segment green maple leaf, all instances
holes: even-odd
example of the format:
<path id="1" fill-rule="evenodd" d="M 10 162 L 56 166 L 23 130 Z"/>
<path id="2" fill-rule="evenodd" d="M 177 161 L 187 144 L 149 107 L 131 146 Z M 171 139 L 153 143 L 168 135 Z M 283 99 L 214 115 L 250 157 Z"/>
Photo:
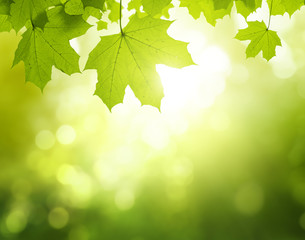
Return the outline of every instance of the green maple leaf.
<path id="1" fill-rule="evenodd" d="M 101 20 L 97 22 L 97 30 L 99 31 L 105 29 L 107 29 L 108 25 L 108 23 Z"/>
<path id="2" fill-rule="evenodd" d="M 225 9 L 231 4 L 233 0 L 213 0 L 214 2 L 214 7 L 216 10 L 221 9 Z"/>
<path id="3" fill-rule="evenodd" d="M 275 52 L 276 46 L 281 46 L 281 41 L 276 32 L 268 29 L 265 24 L 264 22 L 254 21 L 256 22 L 248 22 L 248 28 L 240 30 L 239 31 L 235 38 L 243 41 L 244 40 L 251 40 L 251 41 L 246 50 L 246 53 L 247 57 L 254 57 L 259 54 L 260 51 L 264 52 L 263 53 L 263 57 L 268 61 L 273 57 L 275 56 Z"/>
<path id="4" fill-rule="evenodd" d="M 262 5 L 262 0 L 237 0 L 235 1 L 237 12 L 239 13 L 246 18 L 254 11 Z"/>
<path id="5" fill-rule="evenodd" d="M 141 14 L 146 16 L 145 12 L 150 15 L 155 17 L 156 16 L 161 17 L 162 15 L 168 18 L 169 18 L 168 10 L 174 6 L 171 4 L 171 0 L 131 0 L 128 5 L 128 8 L 129 10 L 134 9 L 140 14 L 140 8 L 143 6 L 144 14 Z"/>
<path id="6" fill-rule="evenodd" d="M 304 4 L 304 0 L 267 0 L 268 5 L 272 15 L 282 15 L 286 12 L 291 16 L 294 12 L 300 9 Z"/>
<path id="7" fill-rule="evenodd" d="M 128 4 L 128 10 L 135 9 L 137 11 L 139 11 L 142 5 L 142 0 L 131 0 Z"/>
<path id="8" fill-rule="evenodd" d="M 110 13 L 108 17 L 112 22 L 117 22 L 120 18 L 120 4 L 114 0 L 105 0 L 107 6 L 107 10 L 110 10 Z"/>
<path id="9" fill-rule="evenodd" d="M 82 0 L 70 0 L 65 3 L 65 12 L 70 15 L 80 15 L 84 14 L 85 10 L 84 11 L 84 6 Z"/>
<path id="10" fill-rule="evenodd" d="M 57 7 L 48 11 L 48 22 L 43 29 L 36 27 L 31 27 L 24 33 L 16 51 L 13 66 L 21 61 L 25 62 L 26 80 L 34 83 L 42 90 L 51 78 L 52 65 L 68 74 L 79 72 L 79 67 L 78 63 L 79 57 L 78 55 L 69 44 L 69 40 L 84 34 L 90 26 L 79 16 L 70 16 L 64 13 L 63 7 Z M 71 28 L 72 23 L 77 27 Z"/>
<path id="11" fill-rule="evenodd" d="M 124 29 L 123 33 L 101 37 L 101 41 L 90 54 L 87 64 L 85 69 L 97 69 L 98 77 L 98 81 L 95 94 L 100 97 L 110 110 L 117 104 L 122 102 L 125 94 L 125 88 L 129 85 L 142 104 L 155 106 L 159 108 L 164 94 L 159 75 L 156 71 L 156 64 L 165 64 L 170 66 L 179 68 L 193 64 L 193 62 L 187 50 L 187 43 L 174 40 L 167 35 L 167 30 L 172 22 L 153 18 L 149 16 L 140 19 L 136 14 Z"/>
<path id="12" fill-rule="evenodd" d="M 189 11 L 190 15 L 192 15 L 194 19 L 198 19 L 201 13 L 203 13 L 207 21 L 214 26 L 216 24 L 216 20 L 222 18 L 226 15 L 229 15 L 231 11 L 234 1 L 236 5 L 237 12 L 241 14 L 246 18 L 251 13 L 261 6 L 263 0 L 206 0 L 180 0 L 180 7 L 187 7 Z"/>
<path id="13" fill-rule="evenodd" d="M 147 13 L 152 16 L 154 16 L 158 14 L 161 14 L 163 9 L 169 5 L 171 1 L 172 0 L 142 0 L 143 8 L 143 10 Z"/>
<path id="14" fill-rule="evenodd" d="M 95 17 L 97 19 L 101 19 L 102 17 L 102 13 L 99 9 L 92 7 L 89 6 L 85 8 L 85 13 L 84 11 L 83 17 L 84 19 L 88 19 L 91 16 Z"/>
<path id="15" fill-rule="evenodd" d="M 104 10 L 104 6 L 105 0 L 82 0 L 84 7 L 93 7 L 98 9 L 102 11 Z"/>
<path id="16" fill-rule="evenodd" d="M 39 0 L 14 0 L 14 2 L 11 6 L 10 12 L 11 16 L 11 21 L 13 26 L 16 31 L 18 31 L 25 25 L 28 20 L 32 21 L 33 25 L 43 28 L 47 21 L 47 17 L 46 10 L 49 6 L 47 1 Z"/>
<path id="17" fill-rule="evenodd" d="M 256 7 L 257 1 L 255 0 L 239 0 L 244 3 L 244 4 L 247 8 L 252 9 L 254 10 Z M 260 3 L 262 2 L 261 0 Z"/>
<path id="18" fill-rule="evenodd" d="M 262 2 L 262 0 L 234 0 L 236 5 L 240 5 L 242 2 L 242 5 L 252 12 L 257 9 L 257 8 L 261 6 Z M 224 9 L 228 7 L 233 1 L 233 0 L 217 0 L 213 0 L 214 2 L 215 9 Z M 239 9 L 237 9 L 239 13 Z"/>
<path id="19" fill-rule="evenodd" d="M 211 25 L 215 26 L 217 18 L 218 19 L 222 19 L 225 15 L 229 15 L 231 11 L 234 2 L 225 0 L 225 4 L 221 4 L 220 0 L 218 2 L 218 7 L 224 6 L 228 5 L 227 6 L 226 8 L 221 8 L 219 9 L 215 8 L 215 2 L 213 2 L 217 0 L 181 0 L 180 3 L 180 7 L 187 7 L 189 11 L 190 15 L 192 15 L 194 19 L 198 19 L 200 17 L 201 13 L 203 13 L 206 19 Z"/>
<path id="20" fill-rule="evenodd" d="M 105 0 L 70 0 L 65 3 L 65 12 L 71 15 L 81 15 L 85 13 L 85 9 L 88 7 L 97 9 L 101 11 L 104 10 L 104 4 Z M 90 9 L 89 12 L 90 15 L 96 15 L 96 11 L 94 9 Z"/>
<path id="21" fill-rule="evenodd" d="M 236 4 L 239 5 L 241 3 L 248 9 L 252 11 L 253 11 L 259 7 L 260 5 L 261 7 L 262 0 L 235 0 Z M 214 6 L 216 10 L 219 9 L 224 9 L 228 8 L 229 5 L 232 4 L 233 0 L 213 0 L 214 2 Z"/>
<path id="22" fill-rule="evenodd" d="M 145 12 L 141 9 L 142 5 L 142 0 L 131 0 L 128 5 L 128 10 L 130 10 L 135 9 L 137 13 L 138 17 L 142 18 L 148 15 L 149 14 Z"/>

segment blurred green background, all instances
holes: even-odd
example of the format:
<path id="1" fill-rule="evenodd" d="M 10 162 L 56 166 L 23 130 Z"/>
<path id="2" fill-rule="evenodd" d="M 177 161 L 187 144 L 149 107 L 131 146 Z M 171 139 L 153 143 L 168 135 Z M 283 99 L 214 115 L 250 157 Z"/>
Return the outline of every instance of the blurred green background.
<path id="1" fill-rule="evenodd" d="M 189 49 L 197 65 L 181 69 L 174 69 L 163 66 L 156 66 L 164 84 L 166 97 L 162 101 L 161 113 L 149 106 L 141 106 L 128 88 L 124 103 L 115 107 L 111 113 L 97 96 L 93 96 L 96 80 L 96 71 L 88 71 L 68 77 L 54 68 L 52 78 L 43 93 L 31 83 L 24 83 L 24 68 L 22 63 L 11 69 L 14 52 L 21 37 L 14 32 L 0 33 L 0 239 L 39 240 L 43 239 L 86 240 L 158 240 L 162 239 L 185 240 L 305 240 L 305 43 L 305 10 L 297 12 L 290 20 L 288 16 L 272 18 L 272 29 L 278 30 L 284 47 L 277 49 L 278 55 L 268 63 L 260 56 L 253 59 L 245 59 L 246 44 L 234 39 L 237 29 L 245 26 L 244 20 L 236 14 L 219 21 L 216 28 L 207 24 L 202 16 L 197 22 L 190 17 L 185 9 L 178 9 L 171 12 L 173 17 L 179 17 L 168 32 L 177 39 L 190 42 Z M 90 51 L 97 42 L 96 30 L 92 27 L 87 35 L 73 42 L 74 46 L 81 54 L 80 62 L 83 66 Z M 264 11 L 259 10 L 253 18 L 265 18 Z M 108 27 L 116 31 L 117 25 L 113 24 Z M 104 29 L 100 34 L 108 33 Z"/>

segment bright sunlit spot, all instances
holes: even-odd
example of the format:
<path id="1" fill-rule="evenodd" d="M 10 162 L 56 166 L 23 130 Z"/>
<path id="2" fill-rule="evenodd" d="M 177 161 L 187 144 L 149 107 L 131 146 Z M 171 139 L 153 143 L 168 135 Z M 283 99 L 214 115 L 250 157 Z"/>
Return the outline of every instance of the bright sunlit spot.
<path id="1" fill-rule="evenodd" d="M 214 46 L 207 46 L 198 57 L 193 59 L 198 65 L 182 68 L 184 69 L 178 69 L 172 68 L 162 65 L 157 66 L 157 70 L 161 77 L 162 83 L 164 87 L 165 96 L 162 102 L 161 110 L 165 112 L 170 111 L 185 111 L 199 111 L 204 108 L 210 107 L 213 103 L 216 97 L 224 91 L 225 87 L 225 77 L 230 74 L 231 68 L 230 61 L 225 52 L 218 47 Z"/>

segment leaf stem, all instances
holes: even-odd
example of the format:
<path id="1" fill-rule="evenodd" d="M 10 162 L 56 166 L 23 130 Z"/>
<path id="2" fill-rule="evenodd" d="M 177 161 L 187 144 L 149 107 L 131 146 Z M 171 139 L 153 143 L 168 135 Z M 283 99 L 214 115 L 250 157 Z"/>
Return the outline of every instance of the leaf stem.
<path id="1" fill-rule="evenodd" d="M 272 13 L 273 7 L 273 0 L 271 2 L 269 16 L 269 18 L 267 30 L 269 30 L 271 22 Z"/>
<path id="2" fill-rule="evenodd" d="M 120 29 L 121 34 L 124 35 L 123 29 L 122 26 L 122 0 L 120 0 L 120 17 L 119 21 Z"/>

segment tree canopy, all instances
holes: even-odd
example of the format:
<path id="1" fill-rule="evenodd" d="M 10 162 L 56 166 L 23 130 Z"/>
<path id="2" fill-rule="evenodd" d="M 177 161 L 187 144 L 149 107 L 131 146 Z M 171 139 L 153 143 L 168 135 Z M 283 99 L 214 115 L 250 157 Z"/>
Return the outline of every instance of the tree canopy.
<path id="1" fill-rule="evenodd" d="M 171 0 L 131 0 L 128 4 L 128 10 L 136 10 L 126 27 L 122 28 L 122 0 L 118 3 L 114 0 L 32 0 L 0 0 L 0 31 L 9 31 L 13 29 L 17 32 L 22 31 L 22 38 L 16 51 L 13 66 L 24 61 L 26 76 L 26 81 L 32 82 L 42 90 L 51 79 L 52 66 L 70 75 L 80 71 L 79 64 L 79 56 L 70 44 L 70 40 L 85 34 L 88 29 L 94 27 L 86 22 L 90 16 L 96 18 L 98 29 L 107 29 L 107 22 L 101 20 L 107 11 L 108 21 L 120 23 L 116 34 L 101 37 L 100 42 L 91 52 L 85 69 L 96 69 L 98 73 L 98 81 L 95 94 L 99 96 L 110 110 L 114 106 L 123 101 L 126 86 L 130 86 L 141 103 L 159 108 L 163 95 L 163 88 L 155 66 L 159 64 L 180 68 L 194 64 L 187 50 L 187 43 L 175 40 L 168 36 L 167 31 L 172 22 L 164 19 L 169 17 L 168 10 L 174 6 Z M 281 45 L 281 40 L 271 25 L 273 15 L 283 15 L 287 12 L 290 16 L 304 5 L 304 0 L 267 0 L 269 11 L 269 19 L 268 23 L 257 21 L 247 21 L 249 27 L 239 30 L 235 38 L 241 40 L 251 40 L 245 52 L 247 57 L 254 57 L 262 51 L 264 57 L 268 62 L 276 53 L 276 47 Z M 234 5 L 237 12 L 247 20 L 248 16 L 262 6 L 262 0 L 181 0 L 179 7 L 187 8 L 189 13 L 196 20 L 203 14 L 207 22 L 215 26 L 218 19 L 230 14 Z"/>

